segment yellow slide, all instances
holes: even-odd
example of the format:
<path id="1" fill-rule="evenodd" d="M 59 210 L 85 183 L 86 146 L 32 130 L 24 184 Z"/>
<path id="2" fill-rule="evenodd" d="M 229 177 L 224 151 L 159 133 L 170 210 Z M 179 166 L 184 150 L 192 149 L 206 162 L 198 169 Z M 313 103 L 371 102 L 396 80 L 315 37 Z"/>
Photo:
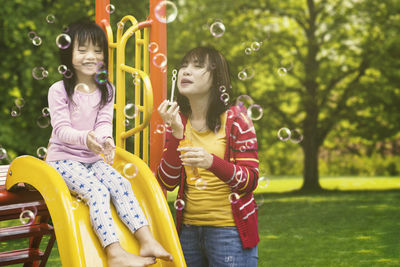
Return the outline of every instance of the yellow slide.
<path id="1" fill-rule="evenodd" d="M 59 173 L 45 162 L 32 156 L 22 156 L 15 159 L 11 164 L 7 175 L 6 188 L 10 189 L 13 185 L 22 182 L 32 185 L 40 192 L 44 199 L 51 215 L 55 230 L 59 252 L 63 266 L 72 267 L 94 267 L 107 266 L 106 256 L 91 226 L 88 208 L 84 203 L 79 201 L 71 195 L 65 183 Z M 138 157 L 124 150 L 117 147 L 116 154 L 113 167 L 121 173 L 124 165 L 128 163 L 134 163 L 138 168 L 138 174 L 130 180 L 134 192 L 148 220 L 152 234 L 162 245 L 168 251 L 173 255 L 173 262 L 169 262 L 158 259 L 156 264 L 151 266 L 171 266 L 182 267 L 186 266 L 176 229 L 166 200 L 154 175 L 147 165 Z M 118 217 L 112 204 L 112 216 L 116 225 L 117 231 L 122 247 L 128 251 L 138 255 L 140 247 L 133 235 Z"/>

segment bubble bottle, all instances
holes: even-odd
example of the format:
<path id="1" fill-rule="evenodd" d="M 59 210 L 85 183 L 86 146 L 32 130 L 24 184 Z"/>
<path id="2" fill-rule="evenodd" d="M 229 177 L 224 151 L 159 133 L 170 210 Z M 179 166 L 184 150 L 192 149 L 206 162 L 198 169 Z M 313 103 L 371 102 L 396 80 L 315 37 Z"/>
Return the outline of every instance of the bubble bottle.
<path id="1" fill-rule="evenodd" d="M 194 185 L 197 179 L 200 178 L 199 172 L 197 167 L 185 166 L 184 166 L 187 177 L 187 181 L 186 179 L 187 184 Z M 185 139 L 181 140 L 179 144 L 179 147 L 192 147 L 193 145 L 192 141 L 191 140 L 191 135 L 189 139 L 185 134 Z M 187 152 L 185 151 L 180 151 L 181 154 L 184 158 L 184 154 Z"/>

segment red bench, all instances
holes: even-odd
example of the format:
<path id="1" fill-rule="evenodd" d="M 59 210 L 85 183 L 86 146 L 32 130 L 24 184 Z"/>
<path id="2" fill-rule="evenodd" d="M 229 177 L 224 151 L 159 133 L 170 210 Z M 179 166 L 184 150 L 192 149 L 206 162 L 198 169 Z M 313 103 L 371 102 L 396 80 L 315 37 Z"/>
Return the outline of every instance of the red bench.
<path id="1" fill-rule="evenodd" d="M 0 266 L 10 265 L 20 263 L 24 263 L 23 267 L 32 266 L 45 266 L 55 241 L 56 240 L 53 226 L 49 224 L 50 216 L 45 202 L 39 192 L 33 190 L 29 190 L 24 184 L 20 184 L 8 192 L 5 187 L 5 182 L 9 165 L 0 165 L 0 221 L 15 219 L 19 219 L 21 212 L 26 209 L 34 209 L 36 214 L 35 219 L 32 224 L 22 225 L 0 228 L 0 241 L 4 241 L 25 238 L 29 238 L 29 248 L 25 248 L 3 252 L 0 252 Z M 40 244 L 44 235 L 50 235 L 50 239 L 44 252 L 39 249 Z"/>

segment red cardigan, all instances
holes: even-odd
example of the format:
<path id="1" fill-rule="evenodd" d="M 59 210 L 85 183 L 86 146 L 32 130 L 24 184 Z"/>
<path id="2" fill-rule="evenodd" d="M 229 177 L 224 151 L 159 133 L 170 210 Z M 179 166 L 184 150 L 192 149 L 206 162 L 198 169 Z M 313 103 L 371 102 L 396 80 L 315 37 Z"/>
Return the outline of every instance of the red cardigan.
<path id="1" fill-rule="evenodd" d="M 227 140 L 224 160 L 213 154 L 213 161 L 212 165 L 208 170 L 231 187 L 231 191 L 242 196 L 237 201 L 233 201 L 231 205 L 235 223 L 241 238 L 243 248 L 253 248 L 259 242 L 258 225 L 257 217 L 258 213 L 258 209 L 252 192 L 257 188 L 259 174 L 258 167 L 257 141 L 254 127 L 251 120 L 247 115 L 246 109 L 233 106 L 227 111 L 226 130 L 226 134 Z M 166 139 L 161 162 L 157 170 L 157 175 L 160 185 L 171 191 L 179 184 L 177 199 L 183 199 L 183 191 L 185 187 L 186 175 L 177 150 L 180 139 L 175 138 L 169 129 L 166 133 Z M 177 229 L 179 234 L 181 228 L 184 209 L 177 209 L 176 213 L 177 219 Z M 181 114 L 183 124 L 186 126 L 187 118 Z"/>

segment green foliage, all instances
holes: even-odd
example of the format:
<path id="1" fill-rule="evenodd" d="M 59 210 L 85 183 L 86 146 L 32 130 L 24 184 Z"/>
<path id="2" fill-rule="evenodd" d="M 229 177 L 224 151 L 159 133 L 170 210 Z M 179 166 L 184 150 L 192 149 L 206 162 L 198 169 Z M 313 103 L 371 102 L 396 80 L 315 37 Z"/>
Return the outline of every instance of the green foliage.
<path id="1" fill-rule="evenodd" d="M 221 51 L 229 61 L 234 94 L 231 100 L 242 94 L 250 95 L 264 110 L 264 116 L 255 123 L 259 144 L 261 168 L 274 175 L 303 173 L 301 147 L 304 151 L 305 141 L 312 139 L 317 141 L 317 146 L 329 147 L 333 144 L 354 142 L 353 137 L 360 137 L 361 142 L 376 142 L 392 138 L 399 132 L 400 72 L 398 57 L 400 50 L 398 33 L 400 22 L 398 0 L 370 1 L 341 0 L 327 1 L 289 1 L 263 0 L 247 1 L 177 0 L 178 16 L 174 22 L 168 24 L 168 61 L 169 89 L 172 68 L 176 68 L 185 52 L 198 45 L 212 45 Z M 65 25 L 78 18 L 88 17 L 94 20 L 94 2 L 89 0 L 81 1 L 44 1 L 7 1 L 0 11 L 0 70 L 0 108 L 0 145 L 7 149 L 10 159 L 23 154 L 36 155 L 36 148 L 47 145 L 51 129 L 38 127 L 36 122 L 47 103 L 47 92 L 50 85 L 62 77 L 57 71 L 58 57 L 55 37 L 62 32 Z M 110 1 L 116 6 L 115 13 L 111 14 L 111 24 L 115 33 L 117 23 L 124 15 L 133 14 L 140 22 L 149 15 L 148 1 L 121 1 Z M 281 127 L 298 128 L 304 135 L 304 141 L 298 145 L 280 142 L 275 135 Z M 226 28 L 224 35 L 218 38 L 212 36 L 209 27 L 215 20 L 221 20 Z M 342 170 L 339 160 L 319 163 L 324 174 Z M 20 97 L 24 98 L 26 102 L 19 117 L 9 116 L 15 100 Z M 49 73 L 48 77 L 42 80 L 33 80 L 31 70 L 39 65 L 45 67 Z M 35 31 L 42 39 L 42 44 L 36 48 L 28 38 L 29 31 Z M 245 69 L 254 78 L 243 80 L 238 79 L 238 73 Z M 244 53 L 255 42 L 261 44 L 260 49 L 249 54 Z M 56 19 L 55 23 L 46 23 L 47 14 L 53 14 Z M 286 75 L 280 76 L 276 70 L 285 66 L 288 70 Z M 364 165 L 370 155 L 366 155 L 360 164 L 356 159 L 354 165 Z M 127 55 L 133 55 L 133 46 L 129 42 Z M 134 56 L 127 56 L 127 64 L 132 65 Z M 361 173 L 379 173 L 374 171 Z"/>

